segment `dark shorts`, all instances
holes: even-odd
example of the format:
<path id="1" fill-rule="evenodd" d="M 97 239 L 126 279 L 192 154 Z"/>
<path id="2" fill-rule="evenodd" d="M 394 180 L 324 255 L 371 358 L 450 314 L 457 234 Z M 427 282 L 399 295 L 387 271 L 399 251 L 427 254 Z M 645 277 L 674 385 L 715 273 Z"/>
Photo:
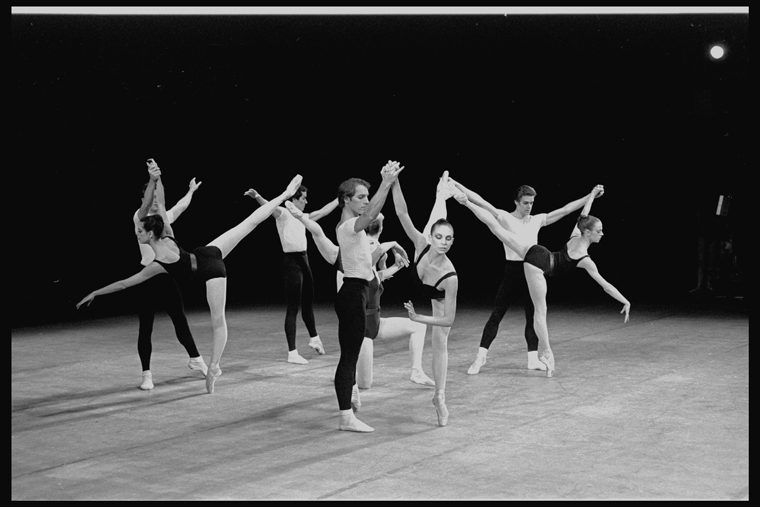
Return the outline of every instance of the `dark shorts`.
<path id="1" fill-rule="evenodd" d="M 553 268 L 553 254 L 547 249 L 540 245 L 534 245 L 528 250 L 523 261 L 537 267 L 543 271 L 545 275 L 550 275 Z"/>

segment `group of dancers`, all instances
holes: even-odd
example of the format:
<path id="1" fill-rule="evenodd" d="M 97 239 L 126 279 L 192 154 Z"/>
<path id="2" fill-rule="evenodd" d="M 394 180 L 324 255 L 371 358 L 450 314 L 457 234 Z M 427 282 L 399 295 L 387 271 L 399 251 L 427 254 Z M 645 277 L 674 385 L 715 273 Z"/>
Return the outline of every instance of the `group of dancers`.
<path id="1" fill-rule="evenodd" d="M 213 393 L 221 371 L 220 362 L 228 337 L 225 314 L 226 296 L 226 256 L 263 221 L 274 215 L 283 250 L 283 274 L 287 304 L 285 327 L 289 363 L 307 364 L 296 348 L 296 324 L 299 307 L 309 334 L 309 346 L 321 354 L 327 353 L 317 331 L 313 308 L 314 283 L 307 253 L 306 229 L 310 233 L 323 259 L 336 268 L 337 295 L 335 300 L 340 354 L 334 381 L 339 410 L 339 430 L 370 433 L 375 430 L 355 416 L 361 405 L 359 390 L 372 386 L 374 339 L 409 336 L 412 382 L 435 388 L 433 402 L 439 426 L 447 426 L 449 415 L 444 398 L 448 365 L 447 341 L 456 317 L 458 276 L 447 254 L 454 243 L 454 228 L 447 218 L 446 200 L 453 198 L 474 213 L 504 245 L 507 263 L 493 310 L 484 329 L 477 355 L 467 374 L 479 374 L 503 316 L 512 302 L 522 301 L 526 314 L 525 336 L 528 347 L 528 368 L 554 374 L 555 364 L 546 321 L 546 277 L 560 275 L 575 267 L 583 268 L 611 296 L 623 304 L 624 322 L 628 322 L 631 303 L 601 276 L 587 249 L 603 237 L 602 222 L 589 214 L 593 201 L 605 193 L 602 185 L 595 186 L 590 193 L 548 214 L 531 215 L 536 191 L 525 184 L 517 189 L 513 213 L 498 209 L 444 172 L 437 184 L 435 203 L 422 233 L 413 224 L 398 178 L 404 167 L 392 160 L 381 169 L 381 184 L 370 199 L 370 183 L 360 178 L 350 178 L 339 185 L 337 197 L 314 213 L 306 213 L 307 190 L 297 174 L 279 196 L 268 201 L 253 188 L 244 193 L 260 205 L 245 220 L 204 246 L 185 251 L 174 236 L 171 225 L 190 203 L 200 184 L 192 178 L 187 195 L 167 211 L 160 169 L 154 159 L 147 160 L 149 179 L 134 217 L 135 233 L 143 253 L 139 273 L 91 292 L 75 306 L 89 305 L 95 297 L 140 286 L 138 351 L 143 369 L 141 390 L 154 388 L 150 366 L 152 325 L 155 312 L 163 307 L 173 322 L 178 339 L 189 355 L 189 368 L 203 372 L 208 393 Z M 208 365 L 198 352 L 185 315 L 180 286 L 199 282 L 205 283 L 213 333 L 212 353 Z M 418 314 L 411 301 L 405 302 L 408 318 L 379 316 L 383 282 L 408 266 L 416 289 L 431 302 L 431 315 Z M 539 229 L 583 208 L 567 243 L 555 253 L 537 244 Z M 389 195 L 403 230 L 415 247 L 411 259 L 397 241 L 380 242 L 384 218 L 381 212 Z M 338 208 L 341 215 L 336 229 L 337 245 L 329 239 L 317 221 Z M 432 327 L 432 379 L 422 371 L 422 354 L 427 326 Z M 387 266 L 388 253 L 393 252 L 393 265 Z"/>

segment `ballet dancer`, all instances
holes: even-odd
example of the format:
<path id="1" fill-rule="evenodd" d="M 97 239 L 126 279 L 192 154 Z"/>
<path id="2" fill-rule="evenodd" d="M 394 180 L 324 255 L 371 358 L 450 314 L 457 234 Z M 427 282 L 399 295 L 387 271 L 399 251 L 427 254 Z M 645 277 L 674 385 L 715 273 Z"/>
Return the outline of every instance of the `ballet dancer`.
<path id="1" fill-rule="evenodd" d="M 177 338 L 189 355 L 189 369 L 200 371 L 206 376 L 207 366 L 198 351 L 185 314 L 182 295 L 175 281 L 167 274 L 159 274 L 138 287 L 137 295 L 139 324 L 137 348 L 142 368 L 141 390 L 149 390 L 154 388 L 151 368 L 152 342 L 151 338 L 156 310 L 164 309 L 173 323 Z M 202 184 L 192 177 L 188 191 L 166 214 L 168 223 L 174 223 L 190 204 L 194 193 Z M 142 205 L 133 215 L 134 229 L 136 231 L 143 217 L 159 214 L 158 192 L 150 202 L 144 198 L 148 182 L 142 188 Z M 138 242 L 141 255 L 141 266 L 146 266 L 154 260 L 156 254 L 149 246 Z M 147 164 L 149 168 L 157 165 L 154 159 L 148 159 Z M 155 185 L 163 185 L 160 176 Z"/>
<path id="2" fill-rule="evenodd" d="M 446 218 L 446 199 L 451 196 L 448 181 L 448 172 L 444 172 L 436 190 L 436 202 L 431 219 L 437 218 L 432 224 L 428 235 L 423 234 L 416 229 L 409 215 L 399 179 L 393 184 L 392 194 L 396 213 L 406 234 L 415 246 L 414 261 L 411 265 L 412 280 L 423 297 L 430 299 L 432 307 L 432 316 L 418 315 L 411 301 L 404 304 L 408 312 L 410 320 L 432 326 L 433 370 L 435 393 L 432 401 L 436 410 L 439 426 L 447 426 L 449 413 L 445 403 L 445 392 L 448 362 L 447 342 L 451 327 L 455 321 L 458 284 L 458 278 L 453 264 L 446 255 L 452 246 L 454 239 L 454 229 Z"/>
<path id="3" fill-rule="evenodd" d="M 382 181 L 375 195 L 369 200 L 369 183 L 359 178 L 352 178 L 345 181 L 337 188 L 341 217 L 336 232 L 344 275 L 342 283 L 336 297 L 335 309 L 338 320 L 338 335 L 341 352 L 335 375 L 335 388 L 339 409 L 339 430 L 367 433 L 375 429 L 355 417 L 354 410 L 360 406 L 359 391 L 356 385 L 356 367 L 364 337 L 369 284 L 374 277 L 372 270 L 373 263 L 371 249 L 365 229 L 379 214 L 393 185 L 402 169 L 397 162 L 389 161 L 381 170 Z"/>
<path id="4" fill-rule="evenodd" d="M 483 329 L 480 343 L 476 357 L 466 373 L 477 374 L 486 363 L 489 348 L 496 337 L 501 321 L 512 303 L 521 302 L 524 308 L 525 318 L 524 334 L 527 346 L 527 368 L 531 370 L 546 370 L 546 366 L 538 358 L 538 338 L 534 326 L 534 307 L 529 294 L 522 257 L 504 243 L 506 262 L 503 277 L 496 294 L 493 309 Z M 495 207 L 476 193 L 461 185 L 460 188 L 472 203 L 489 211 L 501 225 L 516 234 L 520 243 L 532 245 L 538 243 L 538 234 L 541 228 L 555 223 L 569 214 L 582 208 L 587 200 L 587 195 L 573 201 L 549 213 L 532 214 L 536 193 L 532 186 L 522 185 L 516 189 L 514 197 L 515 210 L 511 213 Z"/>
<path id="5" fill-rule="evenodd" d="M 366 310 L 366 319 L 365 334 L 358 360 L 356 382 L 359 389 L 369 389 L 373 381 L 373 356 L 375 339 L 390 339 L 409 336 L 409 348 L 412 366 L 410 380 L 415 383 L 427 386 L 434 386 L 434 381 L 423 372 L 422 357 L 427 326 L 401 317 L 381 317 L 380 300 L 384 288 L 382 282 L 389 279 L 401 269 L 409 265 L 408 256 L 402 247 L 395 241 L 380 243 L 383 226 L 384 216 L 381 212 L 365 231 L 368 235 L 373 256 L 373 269 L 374 277 L 369 286 L 368 295 L 370 305 Z M 312 221 L 297 210 L 291 209 L 292 205 L 286 202 L 286 206 L 296 218 L 302 221 L 311 234 L 319 250 L 327 262 L 337 267 L 339 276 L 338 285 L 340 287 L 342 275 L 339 258 L 339 248 L 325 234 L 320 225 Z M 387 252 L 394 251 L 394 263 L 390 266 L 386 266 Z"/>
<path id="6" fill-rule="evenodd" d="M 227 341 L 228 333 L 225 312 L 227 279 L 224 259 L 255 227 L 269 216 L 275 208 L 296 192 L 301 183 L 302 177 L 297 174 L 282 194 L 256 210 L 239 224 L 221 235 L 205 246 L 196 248 L 191 253 L 181 248 L 174 237 L 171 226 L 166 223 L 165 210 L 161 204 L 163 197 L 159 198 L 160 215 L 147 216 L 143 219 L 136 233 L 139 241 L 150 245 L 156 256 L 154 261 L 131 277 L 115 282 L 90 293 L 77 304 L 77 309 L 84 304 L 89 305 L 96 296 L 105 295 L 125 289 L 144 282 L 160 273 L 168 273 L 179 281 L 205 282 L 213 332 L 212 354 L 206 375 L 206 387 L 209 394 L 213 393 L 215 382 L 222 372 L 219 363 Z M 149 170 L 151 179 L 145 195 L 152 200 L 160 172 L 156 166 Z"/>
<path id="7" fill-rule="evenodd" d="M 320 354 L 326 353 L 316 327 L 313 305 L 314 295 L 314 280 L 307 252 L 307 240 L 304 225 L 288 211 L 292 207 L 304 214 L 311 220 L 315 222 L 332 212 L 338 205 L 338 199 L 334 199 L 317 211 L 310 213 L 303 213 L 307 203 L 307 188 L 302 184 L 298 191 L 285 203 L 291 203 L 290 207 L 277 206 L 272 214 L 276 222 L 276 226 L 284 254 L 282 267 L 287 307 L 284 325 L 288 349 L 288 363 L 305 364 L 309 362 L 299 354 L 296 345 L 297 316 L 300 308 L 302 309 L 302 318 L 310 337 L 309 346 Z M 243 194 L 255 199 L 261 206 L 269 202 L 252 188 Z"/>
<path id="8" fill-rule="evenodd" d="M 588 256 L 588 250 L 591 245 L 600 241 L 603 236 L 602 222 L 597 218 L 589 215 L 594 198 L 603 194 L 604 190 L 601 185 L 597 185 L 588 196 L 585 205 L 568 241 L 560 252 L 551 252 L 542 245 L 523 243 L 518 235 L 504 228 L 489 211 L 471 202 L 464 191 L 464 187 L 451 179 L 452 193 L 457 201 L 469 209 L 483 222 L 487 225 L 493 234 L 524 259 L 523 266 L 530 296 L 535 309 L 534 318 L 534 325 L 539 341 L 539 360 L 546 365 L 547 376 L 551 377 L 555 369 L 555 360 L 551 349 L 546 318 L 547 310 L 546 298 L 547 288 L 546 277 L 561 275 L 576 267 L 582 268 L 611 296 L 624 305 L 620 313 L 624 314 L 624 322 L 628 323 L 631 303 L 611 284 L 601 276 L 595 262 Z"/>

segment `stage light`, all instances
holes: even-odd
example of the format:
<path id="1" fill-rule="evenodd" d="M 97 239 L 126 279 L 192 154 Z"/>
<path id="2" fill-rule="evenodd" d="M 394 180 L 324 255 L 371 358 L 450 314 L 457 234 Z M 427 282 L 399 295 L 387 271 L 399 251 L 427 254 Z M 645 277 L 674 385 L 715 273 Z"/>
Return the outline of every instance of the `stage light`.
<path id="1" fill-rule="evenodd" d="M 711 57 L 715 60 L 720 60 L 724 58 L 726 53 L 725 47 L 719 44 L 715 44 L 710 47 L 709 53 Z"/>

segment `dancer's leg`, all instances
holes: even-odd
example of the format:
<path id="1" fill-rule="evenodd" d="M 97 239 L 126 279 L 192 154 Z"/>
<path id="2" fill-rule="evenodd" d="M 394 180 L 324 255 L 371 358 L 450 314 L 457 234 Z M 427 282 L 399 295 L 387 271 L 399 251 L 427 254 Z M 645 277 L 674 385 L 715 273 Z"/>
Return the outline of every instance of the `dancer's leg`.
<path id="1" fill-rule="evenodd" d="M 215 380 L 222 373 L 219 364 L 221 358 L 227 341 L 228 331 L 226 321 L 225 309 L 226 303 L 226 292 L 227 282 L 226 278 L 213 278 L 206 282 L 207 301 L 209 306 L 213 331 L 213 345 L 211 359 L 208 365 L 208 370 L 206 378 L 206 386 L 209 393 L 213 393 Z"/>
<path id="2" fill-rule="evenodd" d="M 449 414 L 445 402 L 445 392 L 448 363 L 447 341 L 451 327 L 432 326 L 433 369 L 433 373 L 435 384 L 435 394 L 433 400 L 438 416 L 438 422 L 439 426 L 446 426 Z M 441 316 L 445 314 L 443 302 L 432 300 L 433 316 Z"/>
<path id="3" fill-rule="evenodd" d="M 374 341 L 373 339 L 365 337 L 362 344 L 356 367 L 356 382 L 359 388 L 364 389 L 368 389 L 371 387 L 373 380 L 373 363 Z"/>
<path id="4" fill-rule="evenodd" d="M 550 370 L 554 370 L 554 360 L 550 345 L 547 321 L 547 305 L 546 301 L 547 287 L 546 279 L 542 270 L 528 263 L 524 263 L 526 279 L 529 291 L 534 308 L 534 327 L 538 340 L 539 357 L 547 366 L 549 370 L 547 374 L 551 374 Z"/>
<path id="5" fill-rule="evenodd" d="M 301 266 L 301 270 L 303 274 L 303 281 L 301 291 L 301 305 L 302 319 L 308 331 L 310 338 L 318 337 L 314 312 L 314 283 L 313 274 L 309 262 L 308 255 L 304 254 L 300 260 Z"/>
<path id="6" fill-rule="evenodd" d="M 256 226 L 262 222 L 272 214 L 276 207 L 283 203 L 287 198 L 293 195 L 300 185 L 301 179 L 301 175 L 294 177 L 289 185 L 287 190 L 277 197 L 269 201 L 255 210 L 245 219 L 239 224 L 221 235 L 211 242 L 208 246 L 216 246 L 221 250 L 223 260 L 234 249 L 237 244 L 251 232 Z"/>
<path id="7" fill-rule="evenodd" d="M 283 276 L 285 289 L 286 303 L 287 306 L 284 326 L 288 349 L 290 351 L 296 351 L 296 339 L 297 317 L 301 300 L 301 294 L 303 278 L 303 274 L 296 257 L 299 254 L 293 253 L 285 253 L 283 260 Z"/>

